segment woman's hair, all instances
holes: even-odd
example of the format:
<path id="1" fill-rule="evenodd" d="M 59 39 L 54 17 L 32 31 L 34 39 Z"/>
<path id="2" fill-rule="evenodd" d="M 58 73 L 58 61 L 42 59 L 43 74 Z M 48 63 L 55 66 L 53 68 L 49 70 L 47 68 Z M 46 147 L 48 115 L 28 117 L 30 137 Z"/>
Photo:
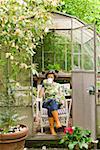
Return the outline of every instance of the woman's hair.
<path id="1" fill-rule="evenodd" d="M 45 76 L 47 79 L 48 74 L 53 74 L 54 75 L 54 79 L 57 77 L 55 71 L 53 70 L 51 70 L 47 72 Z"/>

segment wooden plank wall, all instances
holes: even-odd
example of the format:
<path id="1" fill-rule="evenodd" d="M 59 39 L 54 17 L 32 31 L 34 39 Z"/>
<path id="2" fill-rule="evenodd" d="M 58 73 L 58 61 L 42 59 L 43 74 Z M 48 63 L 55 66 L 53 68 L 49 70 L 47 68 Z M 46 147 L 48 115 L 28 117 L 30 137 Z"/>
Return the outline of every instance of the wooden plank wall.
<path id="1" fill-rule="evenodd" d="M 83 128 L 92 130 L 92 137 L 96 138 L 95 137 L 96 133 L 96 108 L 95 99 L 95 95 L 90 95 L 88 91 L 88 89 L 90 86 L 95 84 L 94 79 L 95 79 L 94 72 L 88 71 L 74 71 L 72 74 L 72 85 L 73 93 L 72 91 L 73 105 L 73 125 L 75 125 L 83 127 Z"/>

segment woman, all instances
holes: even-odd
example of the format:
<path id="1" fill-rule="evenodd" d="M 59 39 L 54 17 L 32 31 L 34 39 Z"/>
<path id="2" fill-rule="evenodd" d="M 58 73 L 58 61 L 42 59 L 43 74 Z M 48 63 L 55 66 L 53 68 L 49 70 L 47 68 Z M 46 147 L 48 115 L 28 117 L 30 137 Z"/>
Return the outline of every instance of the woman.
<path id="1" fill-rule="evenodd" d="M 60 108 L 61 104 L 59 100 L 61 99 L 59 99 L 60 95 L 59 97 L 60 92 L 60 88 L 59 83 L 54 82 L 54 80 L 56 77 L 55 72 L 53 71 L 49 71 L 48 73 L 47 71 L 46 78 L 43 82 L 42 89 L 41 87 L 40 93 L 40 97 L 44 97 L 44 99 L 42 107 L 47 109 L 48 111 L 48 118 L 50 127 L 50 131 L 52 135 L 56 135 L 56 133 L 54 129 L 54 122 L 56 122 L 56 127 L 57 129 L 61 129 L 62 128 L 58 115 L 58 111 L 56 111 Z"/>

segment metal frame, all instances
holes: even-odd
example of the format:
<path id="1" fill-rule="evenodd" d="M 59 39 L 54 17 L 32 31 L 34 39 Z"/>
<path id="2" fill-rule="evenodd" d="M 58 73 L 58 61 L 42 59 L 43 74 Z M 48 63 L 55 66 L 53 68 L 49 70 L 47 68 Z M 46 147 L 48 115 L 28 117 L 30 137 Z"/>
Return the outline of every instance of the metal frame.
<path id="1" fill-rule="evenodd" d="M 78 65 L 79 69 L 85 70 L 84 69 L 84 58 L 83 45 L 84 47 L 83 40 L 83 28 L 87 27 L 88 29 L 88 27 L 93 28 L 89 25 L 85 25 L 79 28 L 73 28 L 73 18 L 71 18 L 71 30 L 70 28 L 71 34 L 70 36 L 71 40 L 71 66 L 73 71 L 74 69 L 74 56 L 77 54 L 78 58 Z M 80 48 L 78 52 L 79 53 L 75 53 L 74 50 L 73 36 L 73 32 L 76 30 L 77 30 L 80 29 L 81 31 L 80 30 L 81 34 L 81 41 Z M 44 65 L 44 58 L 45 60 L 44 54 L 43 41 L 42 42 L 42 70 L 44 71 L 45 70 Z M 59 30 L 57 31 L 61 31 L 65 30 L 66 31 L 70 29 L 65 28 L 67 29 L 60 28 L 62 29 L 50 29 L 48 30 L 55 32 L 53 31 Z M 64 66 L 66 67 L 64 67 L 67 72 L 67 55 L 65 52 L 65 65 Z M 56 60 L 56 59 L 57 58 L 53 59 Z M 64 43 L 63 44 L 64 46 Z M 65 44 L 66 46 L 66 43 Z M 55 64 L 55 61 L 54 62 Z"/>

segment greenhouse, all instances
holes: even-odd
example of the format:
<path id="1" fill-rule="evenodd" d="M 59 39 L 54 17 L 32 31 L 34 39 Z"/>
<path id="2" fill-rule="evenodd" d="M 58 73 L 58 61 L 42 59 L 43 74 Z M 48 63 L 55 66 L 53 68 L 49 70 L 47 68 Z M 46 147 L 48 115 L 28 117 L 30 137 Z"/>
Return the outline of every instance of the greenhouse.
<path id="1" fill-rule="evenodd" d="M 74 125 L 77 121 L 77 124 L 85 127 L 86 128 L 91 128 L 91 130 L 95 132 L 93 132 L 93 136 L 98 135 L 100 134 L 99 125 L 100 124 L 99 117 L 100 91 L 100 39 L 99 35 L 96 34 L 94 25 L 88 25 L 83 23 L 83 22 L 76 18 L 67 14 L 59 13 L 52 13 L 52 21 L 51 25 L 47 28 L 48 32 L 46 36 L 42 39 L 37 47 L 35 56 L 33 57 L 33 61 L 37 66 L 37 68 L 39 72 L 39 76 L 33 76 L 34 81 L 33 82 L 34 86 L 36 86 L 40 85 L 42 80 L 45 78 L 45 72 L 52 69 L 57 71 L 58 75 L 58 77 L 56 81 L 60 83 L 64 86 L 68 88 L 68 84 L 69 84 L 70 88 L 73 92 L 72 96 L 68 98 L 70 99 L 71 98 L 73 102 L 72 101 L 71 115 Z M 97 115 L 97 119 L 96 124 L 94 124 L 94 120 L 90 117 L 94 116 L 95 120 L 95 112 Z M 33 110 L 33 114 L 35 113 L 35 115 L 39 113 L 39 109 L 35 112 Z M 79 116 L 79 121 L 77 118 L 77 114 L 81 114 Z M 81 119 L 83 115 L 84 114 L 85 116 L 84 120 Z M 88 114 L 89 109 L 92 115 L 92 116 Z M 79 85 L 77 82 L 77 76 L 79 80 Z M 79 92 L 77 92 L 77 88 L 80 88 Z M 91 107 L 95 111 L 92 113 Z M 93 92 L 91 95 L 91 90 L 93 90 Z M 84 112 L 85 109 L 86 113 L 85 115 Z M 93 126 L 91 126 L 91 123 L 93 123 Z M 89 124 L 89 119 L 91 120 Z M 87 99 L 89 99 L 88 103 Z M 87 105 L 87 109 L 86 107 L 85 105 Z M 45 124 L 46 126 L 46 122 L 45 120 Z M 96 130 L 97 128 L 97 132 L 96 134 Z M 83 85 L 82 87 L 80 86 Z M 41 115 L 41 110 L 40 113 Z M 38 105 L 37 108 L 38 109 Z"/>

